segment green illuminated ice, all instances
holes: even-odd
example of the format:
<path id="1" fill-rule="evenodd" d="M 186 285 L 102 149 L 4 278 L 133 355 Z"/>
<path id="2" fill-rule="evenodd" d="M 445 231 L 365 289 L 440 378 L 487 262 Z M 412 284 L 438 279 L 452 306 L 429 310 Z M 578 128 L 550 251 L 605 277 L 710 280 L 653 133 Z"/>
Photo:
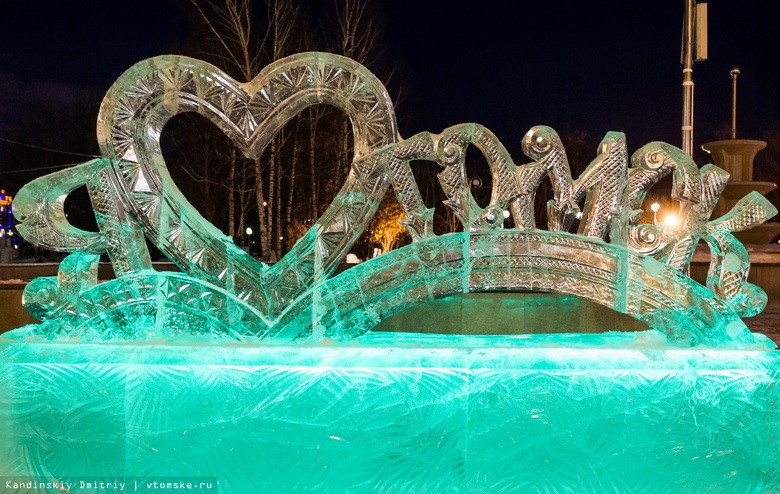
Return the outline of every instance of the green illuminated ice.
<path id="1" fill-rule="evenodd" d="M 55 476 L 214 476 L 220 480 L 220 493 L 287 492 L 776 492 L 780 487 L 780 460 L 778 411 L 780 358 L 776 352 L 714 349 L 670 349 L 658 333 L 514 337 L 418 336 L 376 333 L 358 344 L 341 346 L 263 345 L 112 344 L 51 342 L 3 342 L 0 352 L 0 438 L 0 476 L 43 474 Z"/>
<path id="2" fill-rule="evenodd" d="M 208 63 L 168 55 L 140 62 L 124 74 L 107 93 L 97 121 L 102 158 L 34 180 L 17 195 L 15 209 L 23 236 L 34 244 L 69 253 L 56 277 L 33 280 L 25 290 L 24 306 L 43 323 L 14 330 L 0 338 L 0 473 L 1 478 L 132 477 L 214 477 L 221 492 L 532 492 L 536 491 L 765 492 L 780 490 L 780 414 L 777 409 L 780 359 L 767 337 L 749 332 L 741 319 L 761 312 L 767 295 L 748 281 L 748 253 L 731 233 L 758 225 L 777 212 L 760 194 L 747 195 L 727 216 L 709 219 L 729 175 L 711 164 L 700 168 L 681 150 L 661 142 L 648 143 L 629 157 L 624 134 L 608 132 L 590 166 L 574 180 L 558 135 L 550 127 L 534 126 L 523 138 L 523 150 L 530 162 L 518 165 L 488 128 L 461 123 L 436 134 L 426 132 L 404 139 L 398 133 L 392 104 L 382 84 L 357 62 L 331 54 L 305 53 L 274 62 L 249 83 L 239 83 Z M 281 127 L 308 106 L 325 103 L 341 108 L 352 121 L 355 146 L 350 176 L 326 212 L 281 261 L 270 267 L 255 260 L 199 215 L 172 182 L 160 150 L 160 133 L 171 116 L 197 111 L 223 130 L 246 156 L 257 157 Z M 543 291 L 584 298 L 643 321 L 651 330 L 631 333 L 483 336 L 371 332 L 378 323 L 410 307 L 457 294 L 495 290 Z M 331 276 L 365 228 L 391 185 L 414 243 Z M 424 205 L 410 167 L 419 159 L 440 165 L 439 181 L 464 232 L 434 235 L 432 210 Z M 682 224 L 675 228 L 639 223 L 646 191 L 670 173 Z M 492 173 L 493 196 L 484 209 L 473 200 L 465 165 L 466 149 L 473 144 L 484 155 Z M 86 184 L 100 232 L 84 232 L 70 225 L 63 212 L 66 195 Z M 699 239 L 713 252 L 706 288 L 685 275 Z M 552 182 L 554 197 L 547 205 L 548 231 L 535 227 L 534 196 L 545 176 Z M 156 272 L 151 266 L 146 237 L 181 268 L 181 273 Z M 96 262 L 106 252 L 117 279 L 98 283 Z M 510 215 L 516 227 L 503 228 Z"/>

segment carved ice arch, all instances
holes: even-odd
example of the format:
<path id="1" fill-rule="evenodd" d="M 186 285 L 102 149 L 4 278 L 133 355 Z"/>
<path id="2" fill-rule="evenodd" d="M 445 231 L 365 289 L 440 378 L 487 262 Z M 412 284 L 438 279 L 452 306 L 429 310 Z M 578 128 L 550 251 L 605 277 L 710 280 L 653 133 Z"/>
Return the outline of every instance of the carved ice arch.
<path id="1" fill-rule="evenodd" d="M 473 291 L 512 290 L 542 290 L 590 300 L 640 320 L 681 346 L 734 344 L 739 345 L 750 344 L 754 339 L 745 325 L 729 306 L 692 280 L 669 266 L 621 247 L 596 239 L 565 233 L 511 230 L 473 233 L 460 232 L 425 239 L 354 267 L 325 283 L 296 303 L 272 332 L 277 339 L 326 337 L 341 341 L 359 337 L 384 319 L 413 306 L 451 295 Z"/>

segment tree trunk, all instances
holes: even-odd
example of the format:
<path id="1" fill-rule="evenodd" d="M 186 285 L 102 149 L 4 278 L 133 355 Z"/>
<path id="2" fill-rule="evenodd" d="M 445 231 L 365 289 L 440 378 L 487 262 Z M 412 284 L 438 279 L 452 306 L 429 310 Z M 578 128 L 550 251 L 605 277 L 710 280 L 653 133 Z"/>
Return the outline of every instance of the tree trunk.
<path id="1" fill-rule="evenodd" d="M 258 212 L 258 233 L 260 236 L 260 244 L 263 258 L 265 259 L 269 257 L 271 248 L 270 243 L 268 227 L 266 221 L 264 204 L 265 203 L 261 161 L 258 157 L 254 159 L 256 195 L 256 201 Z"/>
<path id="2" fill-rule="evenodd" d="M 296 167 L 300 153 L 300 142 L 299 138 L 300 130 L 300 125 L 302 118 L 299 114 L 296 122 L 292 160 L 290 167 L 290 177 L 284 219 L 285 228 L 283 234 L 287 242 L 287 247 L 290 247 L 287 228 L 290 225 L 293 200 L 294 196 L 296 175 Z"/>
<path id="3" fill-rule="evenodd" d="M 282 251 L 281 247 L 284 228 L 281 219 L 281 201 L 282 183 L 283 175 L 281 149 L 284 142 L 284 128 L 280 132 L 280 145 L 277 153 L 274 158 L 274 162 L 276 170 L 276 177 L 275 190 L 273 206 L 273 212 L 275 220 L 276 230 L 274 238 L 275 246 L 275 251 L 277 259 L 281 257 Z"/>
<path id="4" fill-rule="evenodd" d="M 312 113 L 310 122 L 309 145 L 309 168 L 311 180 L 310 189 L 310 193 L 309 214 L 307 219 L 312 222 L 317 220 L 319 216 L 318 189 L 318 178 L 316 163 L 316 144 L 315 139 L 317 126 L 320 115 L 320 108 L 316 106 Z"/>
<path id="5" fill-rule="evenodd" d="M 338 166 L 341 166 L 341 173 L 340 178 L 336 185 L 337 189 L 339 191 L 345 182 L 351 168 L 352 158 L 349 151 L 349 137 L 350 133 L 349 120 L 345 114 L 342 118 L 341 135 L 342 140 L 341 145 L 340 157 L 341 161 Z"/>
<path id="6" fill-rule="evenodd" d="M 271 252 L 273 244 L 271 242 L 274 229 L 274 223 L 273 210 L 275 186 L 276 175 L 275 158 L 278 148 L 277 144 L 278 136 L 271 140 L 270 145 L 269 168 L 268 193 L 267 203 L 259 211 L 261 216 L 265 214 L 267 233 L 269 236 L 269 249 L 264 255 L 271 259 L 277 258 Z"/>
<path id="7" fill-rule="evenodd" d="M 231 148 L 231 156 L 229 164 L 228 191 L 228 235 L 235 240 L 236 239 L 235 218 L 235 195 L 236 191 L 235 184 L 236 154 L 235 148 Z"/>

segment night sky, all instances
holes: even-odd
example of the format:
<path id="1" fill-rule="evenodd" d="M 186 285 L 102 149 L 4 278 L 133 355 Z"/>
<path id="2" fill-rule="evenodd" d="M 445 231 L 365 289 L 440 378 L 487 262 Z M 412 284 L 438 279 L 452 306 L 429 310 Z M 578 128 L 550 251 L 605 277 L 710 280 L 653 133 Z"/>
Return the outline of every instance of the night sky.
<path id="1" fill-rule="evenodd" d="M 611 129 L 626 132 L 630 152 L 651 140 L 663 140 L 679 146 L 682 102 L 680 50 L 683 1 L 501 2 L 476 2 L 396 0 L 376 3 L 384 20 L 383 45 L 403 81 L 403 98 L 396 108 L 403 137 L 425 130 L 438 132 L 455 123 L 478 122 L 494 131 L 520 164 L 529 161 L 521 155 L 519 141 L 532 125 L 547 124 L 559 130 L 587 130 L 598 138 Z M 174 51 L 189 36 L 188 2 L 180 0 L 93 3 L 40 0 L 35 2 L 7 2 L 0 13 L 0 138 L 15 137 L 29 115 L 20 113 L 21 103 L 36 94 L 73 99 L 85 90 L 102 94 L 125 69 L 145 58 Z M 709 60 L 694 65 L 696 160 L 701 166 L 708 161 L 699 145 L 716 138 L 717 131 L 730 123 L 731 66 L 740 66 L 738 124 L 739 138 L 757 138 L 773 124 L 780 125 L 780 92 L 776 86 L 780 70 L 780 8 L 775 1 L 715 0 L 709 2 Z M 0 162 L 0 171 L 19 165 Z"/>

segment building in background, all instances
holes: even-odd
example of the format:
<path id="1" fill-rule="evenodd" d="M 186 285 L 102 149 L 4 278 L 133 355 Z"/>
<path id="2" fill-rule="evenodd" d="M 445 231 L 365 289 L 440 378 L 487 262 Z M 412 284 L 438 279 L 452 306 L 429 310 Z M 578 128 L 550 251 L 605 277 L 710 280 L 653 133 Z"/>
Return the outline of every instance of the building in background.
<path id="1" fill-rule="evenodd" d="M 0 239 L 10 238 L 15 245 L 17 239 L 14 238 L 16 234 L 13 228 L 12 202 L 13 198 L 11 195 L 7 195 L 4 190 L 0 190 Z"/>

